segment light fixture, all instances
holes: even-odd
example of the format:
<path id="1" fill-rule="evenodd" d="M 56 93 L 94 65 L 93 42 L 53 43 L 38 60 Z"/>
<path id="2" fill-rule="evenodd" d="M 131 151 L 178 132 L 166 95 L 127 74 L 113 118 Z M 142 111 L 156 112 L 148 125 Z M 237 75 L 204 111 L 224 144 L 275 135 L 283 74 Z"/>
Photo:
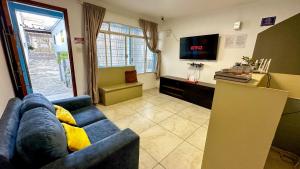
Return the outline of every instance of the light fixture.
<path id="1" fill-rule="evenodd" d="M 241 26 L 242 22 L 240 21 L 238 21 L 234 23 L 233 29 L 236 30 L 240 30 L 241 28 Z"/>

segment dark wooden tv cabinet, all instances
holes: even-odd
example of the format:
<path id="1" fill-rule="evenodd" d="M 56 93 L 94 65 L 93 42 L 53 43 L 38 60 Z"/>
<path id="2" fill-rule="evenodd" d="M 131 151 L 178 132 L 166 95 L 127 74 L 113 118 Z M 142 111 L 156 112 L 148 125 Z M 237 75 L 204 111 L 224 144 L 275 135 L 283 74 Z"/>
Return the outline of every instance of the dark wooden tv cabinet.
<path id="1" fill-rule="evenodd" d="M 181 78 L 170 76 L 162 76 L 164 77 L 160 77 L 160 87 L 159 89 L 160 93 L 166 94 L 186 101 L 211 109 L 212 104 L 213 100 L 215 85 L 213 84 L 205 83 L 201 82 L 195 83 L 190 82 L 183 78 Z"/>

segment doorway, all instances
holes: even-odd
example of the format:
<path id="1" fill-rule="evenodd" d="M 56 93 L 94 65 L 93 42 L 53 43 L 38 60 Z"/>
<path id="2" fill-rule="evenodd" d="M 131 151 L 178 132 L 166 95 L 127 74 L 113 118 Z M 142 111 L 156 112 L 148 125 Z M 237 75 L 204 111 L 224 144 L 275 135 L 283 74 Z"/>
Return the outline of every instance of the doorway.
<path id="1" fill-rule="evenodd" d="M 76 90 L 75 77 L 73 65 L 72 53 L 67 19 L 66 10 L 61 11 L 61 8 L 41 4 L 32 2 L 16 1 L 7 1 L 7 5 L 10 19 L 16 40 L 16 44 L 20 68 L 22 71 L 22 76 L 26 91 L 25 94 L 36 93 L 40 93 L 47 97 L 50 100 L 55 100 L 72 97 L 77 95 Z"/>

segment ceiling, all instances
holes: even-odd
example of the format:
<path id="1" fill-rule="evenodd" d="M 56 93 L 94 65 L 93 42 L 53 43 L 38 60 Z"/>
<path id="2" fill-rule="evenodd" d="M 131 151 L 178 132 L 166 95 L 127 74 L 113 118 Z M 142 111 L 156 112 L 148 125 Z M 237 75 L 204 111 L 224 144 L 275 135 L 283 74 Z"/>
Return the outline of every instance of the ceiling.
<path id="1" fill-rule="evenodd" d="M 159 17 L 163 16 L 166 18 L 176 18 L 185 16 L 189 16 L 203 13 L 220 9 L 257 1 L 259 0 L 100 0 L 105 3 L 112 6 L 139 14 L 147 16 L 155 17 Z"/>

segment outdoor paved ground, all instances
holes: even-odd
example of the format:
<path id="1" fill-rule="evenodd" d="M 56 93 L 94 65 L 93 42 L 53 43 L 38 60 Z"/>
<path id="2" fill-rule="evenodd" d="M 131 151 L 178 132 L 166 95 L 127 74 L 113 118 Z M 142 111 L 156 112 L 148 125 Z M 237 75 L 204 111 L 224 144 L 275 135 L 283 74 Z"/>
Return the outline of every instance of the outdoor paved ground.
<path id="1" fill-rule="evenodd" d="M 49 99 L 52 100 L 64 98 L 73 96 L 72 88 L 68 88 L 60 79 L 59 70 L 59 66 L 57 62 L 54 53 L 51 57 L 51 55 L 43 56 L 42 55 L 38 57 L 36 56 L 29 56 L 29 60 L 28 65 L 31 82 L 34 94 L 35 93 L 40 93 L 44 95 Z"/>

